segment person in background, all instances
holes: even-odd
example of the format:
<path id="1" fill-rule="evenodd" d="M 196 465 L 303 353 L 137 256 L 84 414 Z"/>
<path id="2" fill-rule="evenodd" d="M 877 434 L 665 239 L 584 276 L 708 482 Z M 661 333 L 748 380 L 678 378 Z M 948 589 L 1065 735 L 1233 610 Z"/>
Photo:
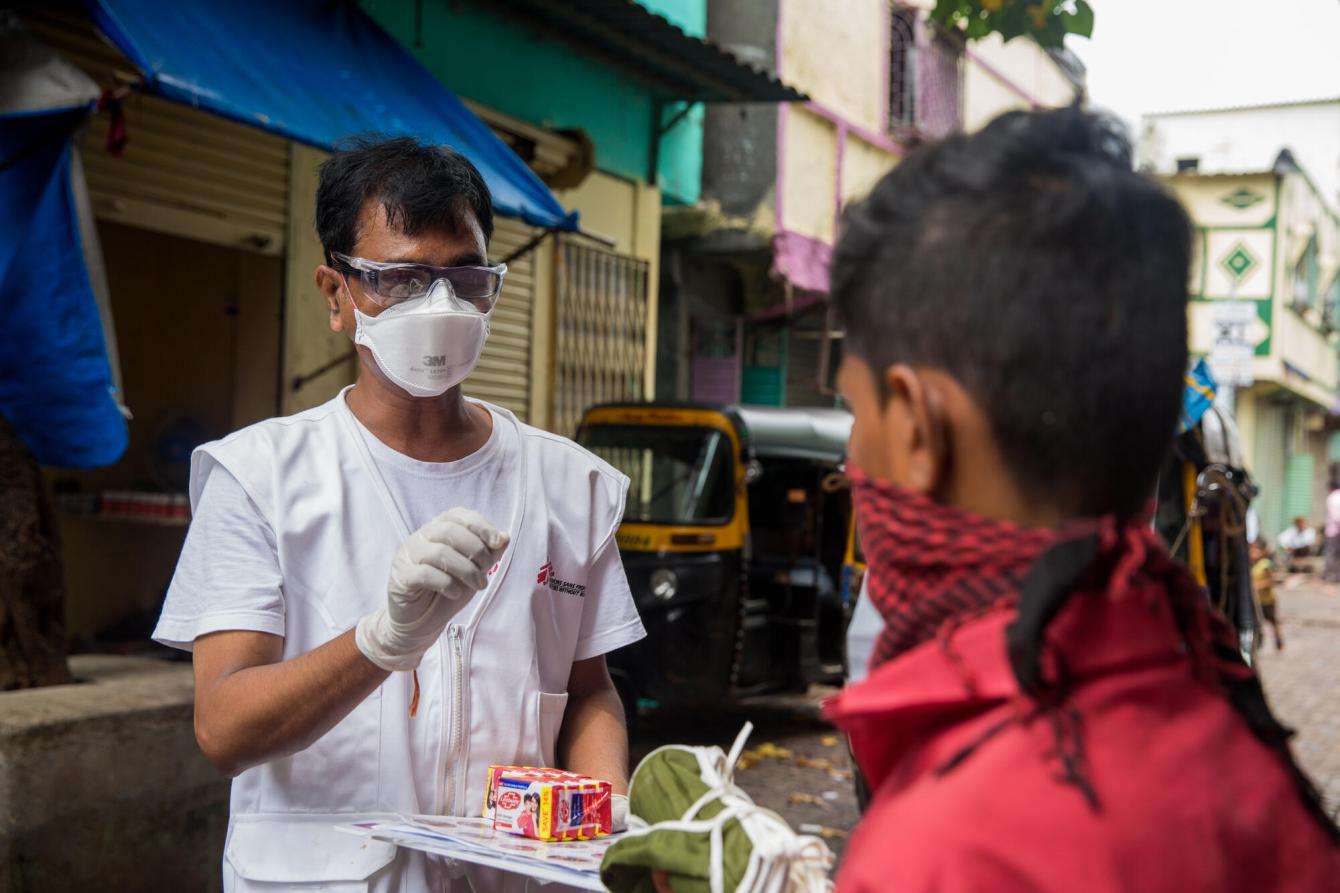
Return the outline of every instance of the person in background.
<path id="1" fill-rule="evenodd" d="M 1330 583 L 1340 583 L 1340 480 L 1333 477 L 1330 482 L 1328 496 L 1326 500 L 1326 509 L 1323 580 Z"/>
<path id="2" fill-rule="evenodd" d="M 1252 563 L 1251 574 L 1254 592 L 1263 619 L 1271 628 L 1274 635 L 1276 650 L 1282 650 L 1283 644 L 1276 612 L 1276 601 L 1274 587 L 1274 578 L 1275 566 L 1268 547 L 1264 542 L 1254 542 L 1249 549 Z"/>
<path id="3" fill-rule="evenodd" d="M 1340 876 L 1340 835 L 1287 748 L 1288 733 L 1270 713 L 1258 679 L 1237 654 L 1235 636 L 1150 528 L 1148 501 L 1178 418 L 1187 352 L 1186 303 L 1192 229 L 1184 210 L 1157 185 L 1131 171 L 1131 146 L 1121 125 L 1075 108 L 1005 114 L 980 131 L 916 148 L 845 216 L 832 267 L 832 297 L 847 332 L 838 385 L 854 415 L 848 466 L 867 560 L 869 598 L 884 620 L 866 679 L 843 689 L 827 706 L 874 790 L 871 805 L 850 839 L 836 884 L 840 893 L 887 891 L 1324 891 Z"/>
<path id="4" fill-rule="evenodd" d="M 1305 516 L 1296 516 L 1291 525 L 1279 534 L 1277 540 L 1279 548 L 1284 551 L 1286 558 L 1286 569 L 1291 573 L 1299 573 L 1305 570 L 1300 560 L 1314 554 L 1317 541 L 1316 530 L 1308 526 Z"/>

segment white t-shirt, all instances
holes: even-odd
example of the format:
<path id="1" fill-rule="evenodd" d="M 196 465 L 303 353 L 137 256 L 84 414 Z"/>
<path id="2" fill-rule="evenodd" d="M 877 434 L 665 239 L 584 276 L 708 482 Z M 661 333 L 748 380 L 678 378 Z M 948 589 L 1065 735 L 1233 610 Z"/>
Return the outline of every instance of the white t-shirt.
<path id="1" fill-rule="evenodd" d="M 868 675 L 870 659 L 873 653 L 875 644 L 885 625 L 884 620 L 869 598 L 867 587 L 869 576 L 868 570 L 863 579 L 856 606 L 848 627 L 847 638 L 847 678 L 849 684 L 861 681 Z"/>
<path id="2" fill-rule="evenodd" d="M 206 480 L 154 636 L 156 642 L 190 651 L 198 636 L 224 630 L 254 630 L 284 636 L 286 607 L 275 539 L 260 511 L 233 475 L 220 466 Z M 449 462 L 422 462 L 393 450 L 360 424 L 356 425 L 386 485 L 412 531 L 454 506 L 467 506 L 501 529 L 508 525 L 517 498 L 515 469 L 520 447 L 516 427 L 495 415 L 491 435 L 481 448 L 462 459 Z M 633 641 L 641 635 L 640 619 L 614 542 L 594 558 L 589 578 L 575 660 L 595 657 Z M 382 515 L 367 523 L 389 523 Z"/>
<path id="3" fill-rule="evenodd" d="M 1295 525 L 1291 525 L 1280 533 L 1277 541 L 1280 548 L 1291 550 L 1314 547 L 1316 541 L 1316 531 L 1309 526 L 1299 530 Z"/>
<path id="4" fill-rule="evenodd" d="M 1331 491 L 1326 500 L 1326 511 L 1325 534 L 1328 538 L 1340 536 L 1340 488 Z"/>

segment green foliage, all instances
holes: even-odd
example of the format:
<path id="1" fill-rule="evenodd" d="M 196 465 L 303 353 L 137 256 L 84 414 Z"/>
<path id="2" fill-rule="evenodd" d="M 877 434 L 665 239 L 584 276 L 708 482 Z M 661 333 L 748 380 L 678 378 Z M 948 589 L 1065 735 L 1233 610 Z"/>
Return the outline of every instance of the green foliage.
<path id="1" fill-rule="evenodd" d="M 960 30 L 968 40 L 978 40 L 996 32 L 1006 41 L 1022 36 L 1030 36 L 1042 47 L 1061 48 L 1068 33 L 1091 38 L 1094 24 L 1094 12 L 1088 0 L 938 0 L 930 18 L 949 30 Z"/>

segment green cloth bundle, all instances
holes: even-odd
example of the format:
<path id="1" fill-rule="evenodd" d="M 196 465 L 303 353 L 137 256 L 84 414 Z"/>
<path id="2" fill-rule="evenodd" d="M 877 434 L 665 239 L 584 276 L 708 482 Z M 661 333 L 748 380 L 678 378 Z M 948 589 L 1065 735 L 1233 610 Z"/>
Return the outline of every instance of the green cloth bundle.
<path id="1" fill-rule="evenodd" d="M 765 891 L 771 893 L 830 890 L 827 874 L 833 855 L 819 838 L 795 835 L 780 816 L 757 805 L 732 782 L 734 766 L 753 726 L 746 723 L 728 756 L 717 747 L 662 746 L 648 755 L 635 770 L 630 787 L 630 829 L 606 851 L 601 871 L 602 882 L 614 893 L 653 893 L 652 870 L 665 871 L 674 893 L 728 893 L 732 891 Z"/>

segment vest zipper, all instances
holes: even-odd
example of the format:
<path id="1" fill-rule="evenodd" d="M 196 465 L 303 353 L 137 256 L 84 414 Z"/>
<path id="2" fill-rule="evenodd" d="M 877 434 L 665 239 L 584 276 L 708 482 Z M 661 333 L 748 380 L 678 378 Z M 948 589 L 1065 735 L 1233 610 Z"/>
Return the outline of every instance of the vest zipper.
<path id="1" fill-rule="evenodd" d="M 455 626 L 450 627 L 449 641 L 454 665 L 452 685 L 454 726 L 450 737 L 453 762 L 448 769 L 453 775 L 452 783 L 447 787 L 449 800 L 444 800 L 444 809 L 453 815 L 457 814 L 455 801 L 459 790 L 467 787 L 465 775 L 469 762 L 468 749 L 465 745 L 463 717 L 465 700 L 464 695 L 464 652 L 467 647 L 472 647 L 474 635 L 481 624 L 481 619 L 502 586 L 502 578 L 508 569 L 513 555 L 513 545 L 509 544 L 494 577 L 480 596 L 481 601 L 470 622 L 468 631 Z M 524 468 L 519 480 L 518 505 L 524 504 L 525 494 Z M 518 511 L 513 520 L 516 527 L 522 513 Z"/>
<path id="2" fill-rule="evenodd" d="M 440 755 L 437 763 L 436 784 L 435 813 L 439 815 L 447 814 L 446 795 L 446 779 L 449 756 L 448 746 L 445 742 L 439 750 Z M 446 692 L 450 690 L 451 683 L 446 649 L 439 639 L 440 669 L 442 691 Z M 448 711 L 445 715 L 445 720 L 449 731 L 452 718 Z M 444 734 L 444 738 L 450 737 Z"/>
<path id="3" fill-rule="evenodd" d="M 449 746 L 441 779 L 444 787 L 443 808 L 445 814 L 457 815 L 456 801 L 459 788 L 458 779 L 463 769 L 461 765 L 463 756 L 461 752 L 464 735 L 464 667 L 461 628 L 453 624 L 448 631 L 448 646 L 451 658 L 451 711 L 449 719 Z"/>

